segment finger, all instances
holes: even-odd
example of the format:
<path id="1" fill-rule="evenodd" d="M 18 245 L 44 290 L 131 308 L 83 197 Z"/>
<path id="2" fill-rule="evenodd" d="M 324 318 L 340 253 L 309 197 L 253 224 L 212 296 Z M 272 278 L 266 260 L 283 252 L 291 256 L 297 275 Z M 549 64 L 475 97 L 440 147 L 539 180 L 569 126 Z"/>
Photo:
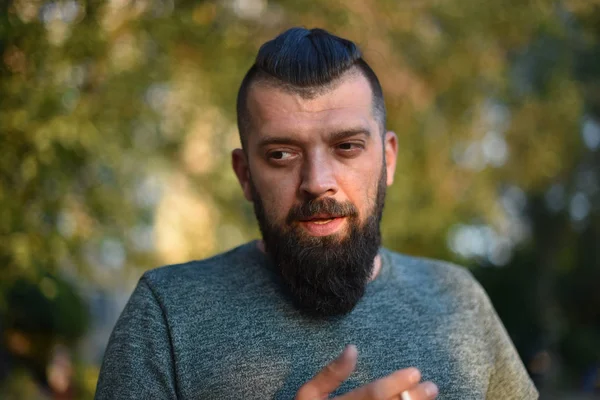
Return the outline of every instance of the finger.
<path id="1" fill-rule="evenodd" d="M 438 388 L 434 383 L 430 382 L 423 382 L 412 389 L 402 392 L 401 396 L 401 400 L 427 400 L 436 399 L 438 392 Z"/>
<path id="2" fill-rule="evenodd" d="M 353 371 L 356 365 L 358 352 L 355 345 L 348 345 L 338 357 L 327 365 L 312 379 L 301 387 L 297 394 L 296 400 L 312 399 L 326 397 L 332 392 L 340 386 L 350 375 Z"/>
<path id="3" fill-rule="evenodd" d="M 409 368 L 397 371 L 387 376 L 355 390 L 345 395 L 339 397 L 339 400 L 387 400 L 395 396 L 399 396 L 403 392 L 413 388 L 418 383 L 421 378 L 420 370 L 414 368 Z"/>

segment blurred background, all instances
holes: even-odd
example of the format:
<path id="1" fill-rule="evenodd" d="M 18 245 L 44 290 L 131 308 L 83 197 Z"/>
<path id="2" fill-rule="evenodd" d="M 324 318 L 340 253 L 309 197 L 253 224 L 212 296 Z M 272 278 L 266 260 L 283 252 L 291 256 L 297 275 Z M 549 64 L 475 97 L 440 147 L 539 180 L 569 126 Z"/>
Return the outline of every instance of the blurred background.
<path id="1" fill-rule="evenodd" d="M 398 133 L 399 153 L 396 180 L 388 195 L 383 228 L 385 246 L 404 253 L 450 260 L 470 268 L 487 290 L 544 399 L 600 399 L 600 1 L 594 0 L 334 0 L 330 1 L 256 0 L 186 1 L 163 0 L 0 0 L 0 399 L 92 399 L 107 337 L 138 279 L 146 269 L 209 256 L 259 236 L 251 206 L 245 202 L 230 166 L 230 149 L 239 146 L 234 114 L 236 92 L 260 45 L 291 26 L 322 27 L 358 43 L 382 82 L 388 108 L 388 128 Z"/>

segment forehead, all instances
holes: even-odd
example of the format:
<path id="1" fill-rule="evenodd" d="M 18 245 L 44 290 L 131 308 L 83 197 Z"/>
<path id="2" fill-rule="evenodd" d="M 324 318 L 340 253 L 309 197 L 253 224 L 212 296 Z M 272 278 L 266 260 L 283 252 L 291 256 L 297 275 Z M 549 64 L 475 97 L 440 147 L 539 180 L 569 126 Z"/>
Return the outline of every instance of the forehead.
<path id="1" fill-rule="evenodd" d="M 331 130 L 361 128 L 373 131 L 378 126 L 373 114 L 372 90 L 368 81 L 362 74 L 353 73 L 343 77 L 329 87 L 320 90 L 309 96 L 303 93 L 297 93 L 286 88 L 260 82 L 252 85 L 249 90 L 247 104 L 252 126 L 249 142 L 255 136 L 274 134 L 304 134 L 325 133 Z"/>

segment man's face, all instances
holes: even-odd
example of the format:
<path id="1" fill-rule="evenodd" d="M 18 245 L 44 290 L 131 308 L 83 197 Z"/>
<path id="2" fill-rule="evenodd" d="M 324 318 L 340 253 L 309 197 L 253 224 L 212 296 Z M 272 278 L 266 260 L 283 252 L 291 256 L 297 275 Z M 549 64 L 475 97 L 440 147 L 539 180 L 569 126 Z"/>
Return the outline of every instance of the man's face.
<path id="1" fill-rule="evenodd" d="M 350 311 L 361 297 L 373 267 L 373 262 L 380 244 L 379 223 L 386 186 L 392 183 L 396 156 L 396 137 L 389 131 L 382 138 L 381 129 L 373 112 L 371 89 L 367 80 L 361 74 L 348 74 L 331 90 L 310 99 L 263 84 L 253 84 L 248 95 L 248 110 L 251 116 L 251 131 L 248 135 L 246 154 L 238 148 L 233 154 L 233 165 L 247 199 L 253 202 L 267 251 L 277 265 L 297 304 L 306 310 L 323 315 L 341 314 Z"/>

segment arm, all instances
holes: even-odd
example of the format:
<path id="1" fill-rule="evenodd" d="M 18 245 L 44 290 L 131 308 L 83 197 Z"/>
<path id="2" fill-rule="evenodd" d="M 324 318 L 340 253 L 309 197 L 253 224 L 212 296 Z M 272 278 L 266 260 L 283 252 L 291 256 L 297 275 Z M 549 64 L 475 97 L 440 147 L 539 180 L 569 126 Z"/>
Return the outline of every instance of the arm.
<path id="1" fill-rule="evenodd" d="M 96 392 L 95 399 L 146 399 L 150 398 L 171 399 L 177 399 L 172 345 L 169 331 L 163 310 L 146 279 L 142 277 L 118 320 L 110 338 L 103 360 Z"/>
<path id="2" fill-rule="evenodd" d="M 480 296 L 482 320 L 484 324 L 491 353 L 494 359 L 494 364 L 489 383 L 486 398 L 488 400 L 523 400 L 538 399 L 539 395 L 524 366 L 512 342 L 501 321 L 493 307 L 489 298 L 482 287 L 477 282 L 477 290 Z"/>

